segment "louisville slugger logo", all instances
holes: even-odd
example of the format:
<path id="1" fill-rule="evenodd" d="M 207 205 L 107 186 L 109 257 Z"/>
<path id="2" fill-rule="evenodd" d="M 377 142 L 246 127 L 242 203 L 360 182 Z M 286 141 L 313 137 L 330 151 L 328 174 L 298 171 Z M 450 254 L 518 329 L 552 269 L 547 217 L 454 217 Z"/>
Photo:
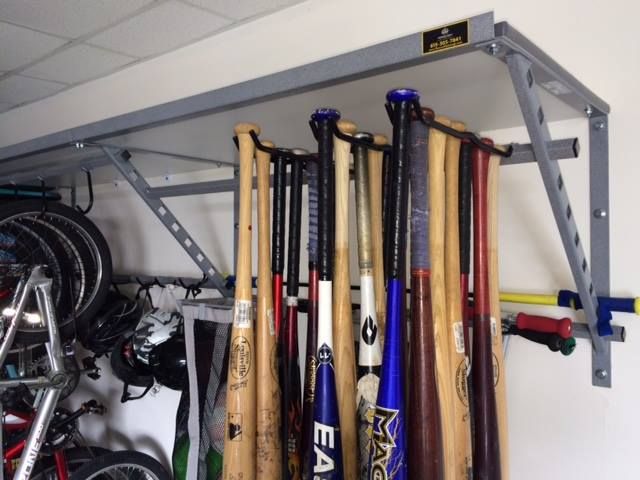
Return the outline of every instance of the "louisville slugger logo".
<path id="1" fill-rule="evenodd" d="M 330 474 L 335 470 L 335 459 L 326 450 L 335 450 L 335 428 L 331 426 L 322 424 L 318 422 L 314 422 L 314 450 L 316 461 L 313 467 L 314 476 L 314 480 L 321 480 L 323 475 Z"/>
<path id="2" fill-rule="evenodd" d="M 395 409 L 388 409 L 383 407 L 377 406 L 374 415 L 374 424 L 372 444 L 371 480 L 386 480 L 394 477 L 394 473 L 387 474 L 387 467 L 394 448 L 396 447 L 396 433 L 392 430 L 393 423 L 399 412 Z"/>
<path id="3" fill-rule="evenodd" d="M 376 325 L 371 316 L 367 316 L 363 323 L 361 334 L 363 340 L 367 345 L 372 346 L 374 343 L 377 336 L 378 329 Z"/>

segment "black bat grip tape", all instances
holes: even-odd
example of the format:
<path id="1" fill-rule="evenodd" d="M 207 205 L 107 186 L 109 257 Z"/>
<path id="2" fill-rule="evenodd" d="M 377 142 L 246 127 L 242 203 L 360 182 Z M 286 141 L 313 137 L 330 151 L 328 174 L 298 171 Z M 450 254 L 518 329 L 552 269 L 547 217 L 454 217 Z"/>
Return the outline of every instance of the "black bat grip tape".
<path id="1" fill-rule="evenodd" d="M 281 273 L 284 271 L 285 247 L 285 235 L 286 203 L 286 176 L 287 160 L 282 156 L 278 155 L 275 159 L 274 164 L 273 197 L 273 217 L 272 240 L 272 272 Z"/>
<path id="2" fill-rule="evenodd" d="M 287 296 L 292 297 L 297 297 L 299 289 L 300 246 L 301 220 L 302 187 L 303 179 L 303 161 L 293 161 L 291 169 L 290 203 L 289 212 L 289 232 L 287 278 Z"/>
<path id="3" fill-rule="evenodd" d="M 472 162 L 471 158 L 473 146 L 469 141 L 463 141 L 461 146 L 459 164 L 459 221 L 460 243 L 460 267 L 461 273 L 466 274 L 470 272 L 471 216 L 472 186 Z"/>

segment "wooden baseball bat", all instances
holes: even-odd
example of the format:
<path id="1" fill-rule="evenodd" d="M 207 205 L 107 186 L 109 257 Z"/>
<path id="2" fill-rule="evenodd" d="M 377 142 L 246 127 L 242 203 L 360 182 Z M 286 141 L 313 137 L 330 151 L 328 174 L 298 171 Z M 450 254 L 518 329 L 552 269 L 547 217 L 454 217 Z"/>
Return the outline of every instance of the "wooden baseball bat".
<path id="1" fill-rule="evenodd" d="M 436 375 L 441 418 L 444 479 L 455 479 L 456 454 L 454 397 L 455 393 L 453 386 L 454 371 L 450 360 L 450 328 L 447 321 L 445 278 L 445 160 L 447 138 L 446 134 L 434 128 L 430 128 L 428 149 L 429 155 L 429 244 L 431 263 L 431 283 L 432 313 L 435 343 Z M 436 116 L 435 120 L 450 127 L 451 122 L 447 117 Z"/>
<path id="2" fill-rule="evenodd" d="M 409 478 L 441 479 L 443 470 L 439 400 L 437 392 L 435 356 L 435 342 L 433 328 L 430 283 L 430 263 L 428 243 L 429 233 L 428 206 L 428 178 L 427 174 L 429 128 L 417 119 L 411 123 L 410 142 L 411 232 L 411 327 L 409 405 L 412 419 L 408 428 Z M 433 119 L 434 115 L 430 109 L 423 109 L 423 116 Z"/>
<path id="3" fill-rule="evenodd" d="M 289 211 L 288 257 L 287 268 L 287 300 L 286 313 L 283 324 L 282 338 L 283 354 L 283 385 L 285 418 L 284 422 L 284 437 L 287 448 L 287 457 L 286 480 L 300 480 L 302 476 L 301 433 L 302 412 L 300 375 L 297 326 L 298 320 L 299 269 L 300 257 L 301 207 L 303 175 L 303 163 L 299 160 L 293 160 L 291 170 L 291 179 Z"/>
<path id="4" fill-rule="evenodd" d="M 383 347 L 384 343 L 384 337 L 386 313 L 386 303 L 383 250 L 383 235 L 382 214 L 383 210 L 382 201 L 382 171 L 383 153 L 375 150 L 369 150 L 368 155 L 369 187 L 371 230 L 371 244 L 373 259 L 373 271 L 375 295 L 376 313 L 378 324 L 380 346 Z M 384 135 L 376 134 L 372 143 L 379 146 L 388 144 L 388 140 Z"/>
<path id="5" fill-rule="evenodd" d="M 317 352 L 318 366 L 316 370 L 316 385 L 314 407 L 313 450 L 311 454 L 310 470 L 313 480 L 339 480 L 343 478 L 342 447 L 335 374 L 333 358 L 333 323 L 332 319 L 333 291 L 333 267 L 335 234 L 334 225 L 335 208 L 332 124 L 339 119 L 340 115 L 338 111 L 330 109 L 319 109 L 314 112 L 312 119 L 316 125 L 318 136 L 318 266 L 319 273 L 318 290 L 318 319 Z"/>
<path id="6" fill-rule="evenodd" d="M 473 171 L 474 289 L 474 304 L 472 366 L 474 430 L 473 458 L 474 480 L 501 480 L 501 469 L 499 435 L 494 377 L 494 359 L 492 348 L 491 315 L 488 270 L 488 259 L 487 179 L 490 153 L 475 147 L 472 153 Z M 494 145 L 490 139 L 482 139 L 484 144 Z"/>
<path id="7" fill-rule="evenodd" d="M 249 134 L 252 129 L 257 135 L 261 130 L 254 124 L 240 123 L 233 127 L 239 143 L 240 185 L 238 240 L 235 298 L 229 357 L 227 394 L 226 403 L 227 407 L 224 444 L 223 475 L 224 480 L 254 479 L 256 471 L 256 376 L 252 292 L 251 253 L 252 231 L 251 223 L 252 215 L 252 192 L 254 144 Z"/>
<path id="8" fill-rule="evenodd" d="M 256 357 L 257 381 L 260 386 L 257 390 L 257 416 L 256 433 L 257 439 L 256 476 L 257 480 L 280 480 L 282 475 L 281 406 L 281 392 L 278 375 L 276 332 L 273 314 L 273 300 L 270 258 L 270 154 L 259 150 L 256 153 L 257 176 L 258 236 L 258 258 L 256 344 Z M 271 142 L 263 140 L 262 144 L 268 147 L 275 147 Z"/>
<path id="9" fill-rule="evenodd" d="M 358 256 L 360 275 L 360 316 L 357 395 L 358 437 L 360 456 L 360 464 L 359 479 L 368 480 L 367 458 L 370 448 L 373 418 L 378 391 L 380 370 L 382 359 L 376 310 L 375 292 L 373 270 L 373 262 L 369 180 L 368 149 L 362 145 L 354 145 L 354 155 Z M 371 143 L 375 140 L 372 134 L 362 132 L 355 135 L 358 139 Z"/>
<path id="10" fill-rule="evenodd" d="M 349 229 L 349 164 L 351 144 L 334 136 L 335 178 L 335 245 L 333 295 L 333 325 L 334 333 L 336 381 L 340 419 L 344 472 L 344 480 L 356 480 L 358 476 L 358 437 L 357 432 L 355 356 L 351 302 L 348 235 Z M 337 126 L 343 134 L 352 135 L 356 132 L 356 125 L 348 120 L 339 120 Z"/>
<path id="11" fill-rule="evenodd" d="M 317 162 L 308 162 L 306 168 L 308 184 L 308 212 L 309 216 L 308 263 L 309 284 L 308 289 L 306 358 L 303 400 L 302 444 L 303 466 L 303 479 L 313 478 L 309 472 L 310 458 L 313 442 L 313 409 L 315 393 L 317 358 L 318 298 L 318 167 Z"/>
<path id="12" fill-rule="evenodd" d="M 489 160 L 487 184 L 487 222 L 488 274 L 492 335 L 492 343 L 495 391 L 498 420 L 502 480 L 507 480 L 509 476 L 508 429 L 507 401 L 506 392 L 506 377 L 504 367 L 504 360 L 499 292 L 498 228 L 499 188 L 500 156 L 493 154 Z"/>
<path id="13" fill-rule="evenodd" d="M 467 385 L 468 357 L 465 349 L 463 315 L 460 285 L 460 246 L 459 223 L 459 164 L 461 140 L 452 136 L 447 136 L 446 142 L 445 165 L 445 270 L 446 304 L 446 316 L 449 329 L 447 334 L 452 387 L 455 393 L 452 406 L 453 410 L 455 450 L 454 478 L 459 479 L 471 479 L 472 471 L 472 450 L 470 416 Z M 453 121 L 450 126 L 457 131 L 465 131 L 465 123 Z"/>
<path id="14" fill-rule="evenodd" d="M 379 389 L 374 417 L 373 438 L 369 462 L 370 478 L 376 479 L 393 478 L 397 480 L 408 479 L 407 456 L 405 388 L 404 384 L 406 344 L 404 334 L 406 319 L 405 307 L 406 241 L 408 210 L 408 194 L 409 188 L 408 169 L 409 135 L 412 103 L 420 98 L 417 91 L 408 89 L 399 89 L 387 92 L 387 100 L 391 107 L 393 122 L 393 135 L 388 206 L 390 222 L 387 226 L 388 251 L 389 255 L 385 258 L 386 266 L 385 270 L 388 277 L 386 337 L 385 341 Z"/>

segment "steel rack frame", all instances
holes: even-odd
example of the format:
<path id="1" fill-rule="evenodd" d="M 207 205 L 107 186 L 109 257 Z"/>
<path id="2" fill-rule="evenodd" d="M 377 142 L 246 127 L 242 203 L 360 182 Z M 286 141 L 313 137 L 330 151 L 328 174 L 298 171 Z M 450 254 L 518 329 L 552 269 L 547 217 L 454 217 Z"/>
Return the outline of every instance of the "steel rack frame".
<path id="1" fill-rule="evenodd" d="M 218 89 L 0 148 L 0 183 L 16 183 L 111 165 L 119 171 L 186 251 L 214 286 L 225 296 L 231 295 L 224 278 L 162 201 L 164 197 L 232 191 L 234 195 L 234 224 L 238 217 L 238 169 L 232 161 L 222 163 L 233 168 L 233 177 L 225 180 L 152 188 L 131 161 L 132 148 L 94 144 L 97 154 L 82 160 L 57 162 L 39 170 L 26 167 L 10 170 L 10 163 L 32 155 L 77 143 L 83 144 L 123 133 L 246 106 L 473 52 L 481 51 L 504 62 L 507 66 L 531 144 L 516 146 L 513 156 L 502 164 L 537 162 L 572 274 L 583 305 L 592 346 L 592 384 L 610 388 L 612 379 L 610 337 L 600 335 L 608 326 L 607 312 L 599 311 L 597 296 L 609 296 L 610 286 L 608 124 L 609 105 L 506 22 L 496 23 L 491 11 L 450 25 L 467 24 L 461 42 L 453 47 L 433 50 L 425 44 L 428 32 L 421 32 L 312 63 Z M 579 153 L 577 139 L 552 140 L 539 96 L 540 88 L 584 117 L 589 124 L 590 238 L 590 262 L 586 257 L 573 215 L 566 187 L 556 160 L 576 157 Z M 153 150 L 157 154 L 178 155 Z"/>

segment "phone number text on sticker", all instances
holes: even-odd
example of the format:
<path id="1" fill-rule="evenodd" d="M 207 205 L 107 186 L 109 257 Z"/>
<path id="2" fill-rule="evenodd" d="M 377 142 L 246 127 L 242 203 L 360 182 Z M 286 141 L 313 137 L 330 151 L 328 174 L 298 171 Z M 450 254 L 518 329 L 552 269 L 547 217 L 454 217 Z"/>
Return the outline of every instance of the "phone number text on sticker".
<path id="1" fill-rule="evenodd" d="M 422 33 L 422 48 L 423 54 L 428 54 L 469 44 L 469 21 L 466 20 L 456 23 L 436 28 Z"/>

